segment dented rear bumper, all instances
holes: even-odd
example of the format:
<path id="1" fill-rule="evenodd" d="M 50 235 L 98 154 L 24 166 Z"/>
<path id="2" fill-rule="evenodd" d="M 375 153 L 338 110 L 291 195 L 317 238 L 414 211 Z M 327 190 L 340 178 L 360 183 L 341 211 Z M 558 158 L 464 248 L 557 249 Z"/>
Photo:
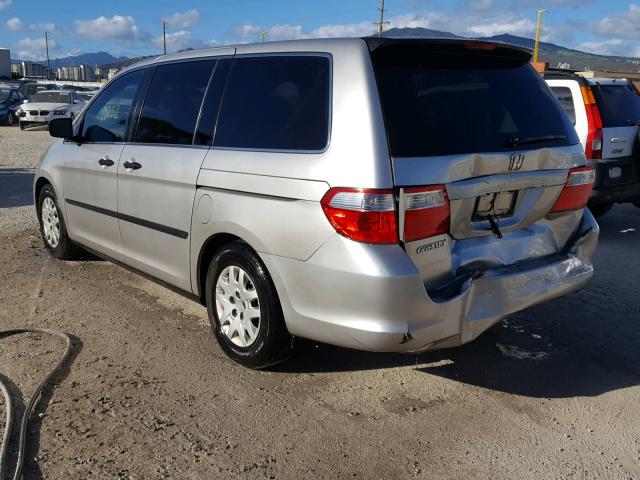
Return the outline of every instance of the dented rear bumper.
<path id="1" fill-rule="evenodd" d="M 592 257 L 598 240 L 599 228 L 591 213 L 585 209 L 580 225 L 563 251 L 557 254 L 523 261 L 510 265 L 469 272 L 439 291 L 427 291 L 420 274 L 403 249 L 396 245 L 369 245 L 356 243 L 337 236 L 322 247 L 306 262 L 267 255 L 262 255 L 279 292 L 288 328 L 293 335 L 352 348 L 375 351 L 415 351 L 456 346 L 468 342 L 505 317 L 539 303 L 569 294 L 584 287 L 593 275 Z"/>

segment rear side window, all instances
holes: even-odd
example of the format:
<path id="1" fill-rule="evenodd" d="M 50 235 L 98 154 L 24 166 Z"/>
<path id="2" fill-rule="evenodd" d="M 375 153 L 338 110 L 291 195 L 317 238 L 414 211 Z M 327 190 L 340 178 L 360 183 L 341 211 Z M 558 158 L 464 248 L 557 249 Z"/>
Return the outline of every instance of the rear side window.
<path id="1" fill-rule="evenodd" d="M 91 142 L 121 142 L 125 140 L 128 122 L 132 105 L 137 93 L 144 75 L 143 70 L 139 70 L 125 75 L 116 80 L 107 87 L 105 91 L 101 92 L 84 115 L 82 134 L 84 141 Z"/>
<path id="2" fill-rule="evenodd" d="M 158 66 L 156 70 L 148 90 L 135 137 L 135 142 L 148 143 L 191 145 L 203 98 L 216 61 L 199 61 Z"/>
<path id="3" fill-rule="evenodd" d="M 608 85 L 595 84 L 591 85 L 602 119 L 603 127 L 608 128 L 630 126 L 640 121 L 640 98 L 632 86 L 628 84 Z"/>
<path id="4" fill-rule="evenodd" d="M 372 55 L 392 156 L 404 157 L 437 156 L 571 145 L 579 142 L 574 129 L 546 84 L 518 50 L 512 53 L 504 47 L 488 48 L 467 47 L 463 44 L 448 45 L 418 43 L 398 43 L 378 48 Z"/>
<path id="5" fill-rule="evenodd" d="M 324 149 L 328 143 L 330 83 L 330 61 L 324 56 L 266 56 L 264 57 L 238 58 L 234 63 L 224 95 L 214 141 L 214 146 L 244 149 L 307 150 L 315 151 Z"/>
<path id="6" fill-rule="evenodd" d="M 575 125 L 576 121 L 576 115 L 574 103 L 572 93 L 570 88 L 566 87 L 551 87 L 551 89 L 560 103 L 562 107 L 572 123 Z"/>

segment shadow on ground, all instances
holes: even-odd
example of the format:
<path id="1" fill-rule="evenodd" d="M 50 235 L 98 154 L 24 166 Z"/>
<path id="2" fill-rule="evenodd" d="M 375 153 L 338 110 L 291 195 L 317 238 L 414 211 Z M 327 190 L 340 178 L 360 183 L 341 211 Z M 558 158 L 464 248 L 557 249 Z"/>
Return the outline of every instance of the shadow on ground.
<path id="1" fill-rule="evenodd" d="M 32 191 L 32 187 L 34 175 L 33 171 L 29 169 L 12 169 L 4 168 L 0 170 L 0 208 L 9 208 L 33 205 Z"/>
<path id="2" fill-rule="evenodd" d="M 299 341 L 295 358 L 275 369 L 282 372 L 338 372 L 410 366 L 427 375 L 435 375 L 489 389 L 530 397 L 561 398 L 577 396 L 592 396 L 640 384 L 640 253 L 640 210 L 631 206 L 619 206 L 601 220 L 601 240 L 595 261 L 596 274 L 591 284 L 581 292 L 540 305 L 510 317 L 485 333 L 473 342 L 462 347 L 419 354 L 378 354 L 348 350 L 308 341 Z"/>

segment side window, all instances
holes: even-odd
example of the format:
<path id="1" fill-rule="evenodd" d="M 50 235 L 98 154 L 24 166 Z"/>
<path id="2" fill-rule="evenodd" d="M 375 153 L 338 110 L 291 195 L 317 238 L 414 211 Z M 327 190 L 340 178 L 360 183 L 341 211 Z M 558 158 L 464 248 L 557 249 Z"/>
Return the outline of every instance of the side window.
<path id="1" fill-rule="evenodd" d="M 135 137 L 136 142 L 149 143 L 191 145 L 203 98 L 216 61 L 199 61 L 197 62 L 187 62 L 158 66 L 150 85 L 146 98 Z"/>
<path id="2" fill-rule="evenodd" d="M 324 56 L 294 56 L 240 57 L 235 61 L 225 91 L 214 141 L 214 146 L 247 149 L 310 150 L 323 150 L 328 142 L 330 88 L 330 61 Z"/>
<path id="3" fill-rule="evenodd" d="M 574 126 L 576 123 L 576 116 L 574 103 L 572 94 L 570 88 L 566 87 L 551 87 L 551 89 L 559 101 L 564 110 L 573 124 Z"/>
<path id="4" fill-rule="evenodd" d="M 103 92 L 99 96 L 84 116 L 82 131 L 83 140 L 87 142 L 124 142 L 131 108 L 144 75 L 143 70 L 138 70 L 120 78 L 113 83 Z"/>

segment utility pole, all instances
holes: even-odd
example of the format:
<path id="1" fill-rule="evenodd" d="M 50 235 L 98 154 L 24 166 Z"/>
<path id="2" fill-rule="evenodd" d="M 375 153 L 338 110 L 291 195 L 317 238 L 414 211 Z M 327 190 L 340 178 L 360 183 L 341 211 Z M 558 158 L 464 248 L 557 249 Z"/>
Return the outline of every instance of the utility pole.
<path id="1" fill-rule="evenodd" d="M 45 43 L 46 47 L 47 65 L 48 70 L 47 73 L 47 80 L 50 80 L 51 72 L 48 43 L 48 32 L 45 32 Z"/>
<path id="2" fill-rule="evenodd" d="M 164 55 L 168 54 L 167 53 L 166 34 L 166 22 L 167 21 L 163 20 L 163 37 L 164 51 Z"/>
<path id="3" fill-rule="evenodd" d="M 266 31 L 261 31 L 260 33 L 259 31 L 260 37 L 260 41 L 263 42 L 264 42 L 265 36 L 269 33 Z"/>
<path id="4" fill-rule="evenodd" d="M 534 55 L 533 59 L 534 63 L 538 63 L 539 47 L 540 37 L 541 33 L 542 19 L 542 15 L 548 11 L 540 9 L 537 12 L 537 25 L 535 42 L 534 51 Z"/>
<path id="5" fill-rule="evenodd" d="M 381 0 L 381 5 L 379 9 L 380 12 L 379 21 L 375 23 L 378 36 L 383 37 L 384 36 L 384 32 L 385 26 L 390 24 L 390 22 L 385 20 L 384 18 L 385 10 L 384 0 Z"/>

